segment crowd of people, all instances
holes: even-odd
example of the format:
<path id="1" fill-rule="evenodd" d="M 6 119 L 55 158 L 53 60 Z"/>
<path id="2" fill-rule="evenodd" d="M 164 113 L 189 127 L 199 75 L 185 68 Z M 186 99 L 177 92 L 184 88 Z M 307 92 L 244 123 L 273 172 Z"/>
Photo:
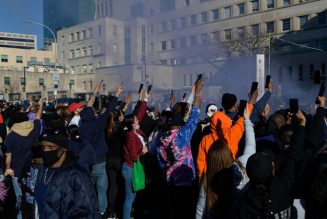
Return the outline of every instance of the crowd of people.
<path id="1" fill-rule="evenodd" d="M 273 91 L 273 83 L 271 79 L 263 96 L 258 99 L 258 90 L 252 90 L 244 106 L 232 92 L 223 94 L 220 108 L 218 103 L 211 103 L 206 106 L 206 118 L 200 120 L 201 97 L 204 81 L 199 78 L 195 83 L 191 93 L 179 102 L 175 101 L 174 93 L 170 95 L 170 107 L 163 110 L 148 105 L 152 91 L 141 89 L 135 105 L 131 110 L 132 97 L 128 94 L 123 100 L 119 100 L 123 89 L 123 84 L 118 86 L 114 95 L 110 95 L 101 102 L 101 107 L 94 106 L 102 84 L 97 85 L 91 98 L 86 102 L 72 103 L 68 106 L 60 104 L 47 108 L 42 97 L 37 101 L 30 101 L 27 107 L 2 101 L 0 119 L 0 167 L 1 171 L 0 184 L 0 218 L 74 219 L 79 218 L 123 218 L 212 219 L 244 219 L 265 218 L 292 219 L 290 218 L 327 219 L 327 111 L 325 107 L 325 97 L 319 95 L 315 114 L 311 115 L 298 109 L 280 109 L 272 114 L 269 107 L 269 99 Z"/>

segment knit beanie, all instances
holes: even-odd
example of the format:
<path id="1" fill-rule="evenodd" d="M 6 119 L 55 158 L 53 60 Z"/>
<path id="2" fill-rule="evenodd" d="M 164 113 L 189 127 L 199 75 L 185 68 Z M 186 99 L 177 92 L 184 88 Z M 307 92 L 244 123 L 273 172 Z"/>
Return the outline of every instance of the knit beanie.
<path id="1" fill-rule="evenodd" d="M 48 129 L 50 130 L 46 130 L 44 134 L 42 136 L 42 141 L 46 141 L 57 145 L 61 147 L 67 148 L 69 143 L 69 140 L 67 131 L 64 129 Z"/>
<path id="2" fill-rule="evenodd" d="M 206 110 L 206 114 L 210 119 L 211 117 L 214 113 L 218 111 L 218 109 L 216 105 L 212 103 L 211 103 L 207 105 Z"/>
<path id="3" fill-rule="evenodd" d="M 228 93 L 224 93 L 226 94 L 223 94 L 221 104 L 224 109 L 227 110 L 231 109 L 236 103 L 237 102 L 237 98 L 236 95 Z"/>

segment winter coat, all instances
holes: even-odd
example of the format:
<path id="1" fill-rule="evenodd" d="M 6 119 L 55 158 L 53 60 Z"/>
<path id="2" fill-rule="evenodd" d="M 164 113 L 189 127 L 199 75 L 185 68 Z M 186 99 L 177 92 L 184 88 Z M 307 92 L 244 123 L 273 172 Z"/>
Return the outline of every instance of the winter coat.
<path id="1" fill-rule="evenodd" d="M 80 166 L 76 162 L 76 158 L 71 152 L 67 152 L 66 158 L 62 166 L 55 172 L 47 186 L 43 212 L 38 212 L 37 208 L 36 199 L 39 187 L 38 188 L 38 183 L 43 182 L 45 173 L 47 168 L 43 166 L 31 167 L 30 170 L 22 180 L 23 202 L 23 218 L 34 218 L 38 215 L 43 218 L 52 219 L 73 219 L 78 218 L 91 219 L 98 218 L 97 201 L 97 197 L 91 176 Z M 29 209 L 28 206 L 32 206 Z"/>

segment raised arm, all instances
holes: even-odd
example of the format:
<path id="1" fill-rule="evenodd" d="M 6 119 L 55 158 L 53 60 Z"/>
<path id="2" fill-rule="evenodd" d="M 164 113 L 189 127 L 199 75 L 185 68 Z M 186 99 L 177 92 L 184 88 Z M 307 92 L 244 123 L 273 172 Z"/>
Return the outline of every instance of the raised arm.
<path id="1" fill-rule="evenodd" d="M 99 92 L 101 84 L 98 83 L 95 88 L 93 92 L 93 94 L 89 100 L 87 106 L 92 107 L 93 107 L 93 105 L 95 101 L 96 96 L 100 93 Z"/>
<path id="2" fill-rule="evenodd" d="M 249 118 L 249 113 L 248 104 L 244 112 L 244 119 L 245 129 L 245 147 L 243 155 L 238 158 L 244 168 L 246 167 L 246 165 L 248 158 L 256 152 L 256 148 L 255 135 L 253 125 L 250 119 Z"/>
<path id="3" fill-rule="evenodd" d="M 258 119 L 262 112 L 264 111 L 265 107 L 269 100 L 271 96 L 273 88 L 272 80 L 269 81 L 268 87 L 264 95 L 254 104 L 254 108 L 250 118 L 253 124 L 254 123 L 258 120 Z"/>
<path id="4" fill-rule="evenodd" d="M 35 119 L 41 119 L 43 112 L 43 107 L 44 105 L 43 98 L 40 98 L 39 103 L 38 101 L 39 105 L 39 108 L 37 113 Z"/>

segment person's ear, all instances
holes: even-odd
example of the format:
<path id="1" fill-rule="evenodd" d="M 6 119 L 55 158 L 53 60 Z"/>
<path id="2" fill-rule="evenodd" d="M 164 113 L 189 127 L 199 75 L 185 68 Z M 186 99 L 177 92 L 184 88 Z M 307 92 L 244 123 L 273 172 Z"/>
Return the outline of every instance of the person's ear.
<path id="1" fill-rule="evenodd" d="M 62 147 L 61 146 L 58 150 L 57 155 L 59 157 L 60 157 L 64 154 L 63 153 L 67 151 L 67 149 Z"/>

